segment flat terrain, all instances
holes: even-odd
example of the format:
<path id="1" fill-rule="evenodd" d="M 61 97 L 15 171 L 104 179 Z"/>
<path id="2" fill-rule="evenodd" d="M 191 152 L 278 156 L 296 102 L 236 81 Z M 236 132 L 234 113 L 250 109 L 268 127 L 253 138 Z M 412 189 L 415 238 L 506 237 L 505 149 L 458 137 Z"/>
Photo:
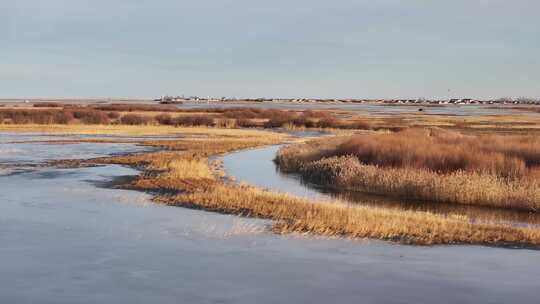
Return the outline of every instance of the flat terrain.
<path id="1" fill-rule="evenodd" d="M 536 303 L 537 295 L 535 287 L 540 275 L 537 265 L 538 251 L 514 250 L 474 246 L 442 246 L 428 247 L 406 246 L 377 241 L 316 238 L 303 235 L 275 235 L 268 230 L 269 221 L 259 220 L 155 204 L 149 195 L 138 191 L 103 188 L 107 182 L 121 176 L 138 174 L 136 170 L 113 165 L 109 166 L 65 169 L 46 167 L 14 175 L 0 176 L 0 240 L 4 245 L 0 253 L 0 301 L 7 303 L 33 302 L 48 303 L 94 303 L 99 302 L 132 303 L 158 302 L 163 303 L 193 302 L 202 303 L 230 302 L 239 303 L 329 302 L 400 303 L 406 302 L 423 303 L 475 303 L 479 301 Z M 54 151 L 74 151 L 80 144 L 57 146 Z M 42 148 L 19 144 L 18 153 Z M 108 151 L 109 144 L 99 143 L 102 153 Z M 126 144 L 125 151 L 136 147 Z"/>
<path id="2" fill-rule="evenodd" d="M 149 108 L 136 105 L 99 108 L 53 107 L 0 107 L 0 202 L 0 240 L 7 246 L 0 253 L 0 283 L 0 299 L 7 302 L 32 302 L 51 299 L 50 303 L 159 301 L 175 303 L 179 301 L 209 303 L 222 302 L 249 303 L 354 301 L 396 303 L 509 302 L 536 303 L 534 283 L 540 279 L 540 271 L 534 262 L 540 242 L 540 231 L 534 210 L 517 213 L 500 207 L 484 213 L 482 205 L 472 213 L 451 208 L 423 208 L 427 202 L 420 200 L 385 204 L 398 198 L 363 196 L 352 201 L 333 195 L 316 196 L 330 189 L 301 183 L 297 176 L 277 172 L 271 158 L 281 145 L 305 146 L 316 135 L 324 143 L 356 136 L 396 136 L 420 129 L 459 133 L 463 136 L 535 136 L 539 119 L 536 113 L 472 116 L 372 113 L 349 110 L 286 110 Z M 273 183 L 279 177 L 287 187 Z M 504 177 L 506 171 L 492 171 Z"/>

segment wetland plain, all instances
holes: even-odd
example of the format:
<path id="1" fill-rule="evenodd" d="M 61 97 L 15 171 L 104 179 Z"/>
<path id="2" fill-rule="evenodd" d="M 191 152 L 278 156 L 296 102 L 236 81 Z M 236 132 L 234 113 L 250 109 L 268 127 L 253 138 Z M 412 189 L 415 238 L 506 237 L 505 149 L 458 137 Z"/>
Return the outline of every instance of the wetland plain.
<path id="1" fill-rule="evenodd" d="M 368 112 L 345 108 L 317 109 L 237 107 L 210 107 L 131 105 L 65 105 L 50 107 L 16 106 L 0 108 L 0 216 L 2 251 L 0 298 L 5 302 L 81 303 L 150 301 L 214 303 L 223 302 L 248 303 L 355 301 L 395 303 L 399 302 L 446 303 L 482 301 L 536 303 L 535 283 L 540 276 L 539 257 L 540 232 L 537 208 L 537 159 L 540 155 L 537 133 L 540 114 L 511 113 L 456 115 L 406 111 L 402 113 Z M 430 180 L 452 176 L 456 171 L 506 183 L 525 178 L 532 186 L 525 209 L 515 204 L 520 196 L 505 197 L 504 204 L 489 204 L 466 193 L 470 203 L 435 197 L 415 197 L 410 190 L 403 192 L 381 186 L 360 187 L 356 178 L 366 170 L 378 176 L 406 168 L 409 177 L 419 173 L 433 175 Z M 413 153 L 400 140 L 421 136 L 424 144 L 442 140 L 438 134 L 444 134 L 444 144 L 490 138 L 473 152 L 487 154 L 486 149 L 497 148 L 486 161 L 460 159 L 452 149 L 454 169 L 446 171 L 421 149 Z M 401 161 L 404 150 L 409 159 L 392 166 L 361 153 L 368 150 Z M 335 168 L 324 165 L 329 158 L 346 156 L 361 164 L 353 170 L 337 161 Z M 365 139 L 392 140 L 400 149 L 384 149 Z M 286 151 L 295 152 L 287 165 L 278 161 Z M 478 180 L 465 176 L 460 182 L 463 189 Z M 334 176 L 331 182 L 309 176 Z"/>

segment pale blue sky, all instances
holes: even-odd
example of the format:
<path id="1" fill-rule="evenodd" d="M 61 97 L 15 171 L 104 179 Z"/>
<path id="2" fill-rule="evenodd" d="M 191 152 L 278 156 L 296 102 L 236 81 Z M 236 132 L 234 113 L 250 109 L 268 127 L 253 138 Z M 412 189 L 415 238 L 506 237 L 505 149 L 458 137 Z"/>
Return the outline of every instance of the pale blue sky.
<path id="1" fill-rule="evenodd" d="M 527 96 L 540 98 L 540 0 L 460 0 L 448 1 L 426 0 L 337 0 L 279 0 L 275 1 L 239 0 L 203 0 L 193 1 L 169 0 L 0 0 L 0 97 L 152 97 L 164 94 L 175 94 L 250 97 L 352 97 L 367 98 L 471 96 L 475 97 Z"/>

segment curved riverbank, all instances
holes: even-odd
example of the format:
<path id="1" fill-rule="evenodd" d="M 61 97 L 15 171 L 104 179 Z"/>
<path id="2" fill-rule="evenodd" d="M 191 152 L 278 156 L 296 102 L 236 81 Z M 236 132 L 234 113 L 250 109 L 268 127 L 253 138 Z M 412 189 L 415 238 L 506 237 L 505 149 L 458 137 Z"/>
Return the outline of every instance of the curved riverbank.
<path id="1" fill-rule="evenodd" d="M 536 285 L 540 275 L 537 251 L 468 246 L 404 246 L 378 241 L 349 241 L 341 239 L 308 238 L 294 235 L 285 237 L 265 231 L 266 221 L 154 204 L 150 195 L 136 191 L 96 188 L 93 182 L 110 180 L 118 176 L 139 174 L 131 169 L 115 165 L 72 169 L 45 168 L 35 172 L 0 178 L 0 282 L 0 303 L 137 303 L 220 302 L 243 303 L 326 303 L 331 302 L 352 303 L 362 299 L 390 302 L 400 301 L 419 303 L 459 303 L 488 302 L 495 298 L 502 302 L 537 303 Z M 500 285 L 500 278 L 504 273 L 505 283 Z M 387 290 L 400 291 L 398 297 Z"/>
<path id="2" fill-rule="evenodd" d="M 468 205 L 460 205 L 456 204 L 399 199 L 356 191 L 341 191 L 304 182 L 300 175 L 282 173 L 274 162 L 275 155 L 283 145 L 272 146 L 234 152 L 223 156 L 224 171 L 238 182 L 244 182 L 262 188 L 306 198 L 313 201 L 327 201 L 338 200 L 357 205 L 386 208 L 394 210 L 401 210 L 427 212 L 447 217 L 461 216 L 468 218 L 472 222 L 499 223 L 520 226 L 535 226 L 540 227 L 540 214 L 532 212 Z"/>
<path id="3" fill-rule="evenodd" d="M 440 244 L 477 244 L 498 246 L 537 247 L 540 242 L 540 231 L 529 227 L 518 227 L 496 223 L 474 223 L 462 217 L 447 217 L 425 212 L 385 209 L 369 206 L 361 206 L 332 201 L 315 204 L 306 199 L 245 186 L 241 186 L 224 182 L 208 164 L 208 159 L 217 155 L 254 147 L 281 143 L 291 140 L 286 135 L 262 131 L 255 131 L 209 129 L 207 135 L 201 134 L 202 128 L 197 128 L 197 137 L 183 137 L 177 140 L 157 140 L 145 141 L 144 144 L 158 149 L 159 151 L 123 156 L 111 157 L 89 160 L 85 164 L 117 164 L 133 166 L 144 171 L 129 187 L 150 192 L 156 195 L 155 201 L 170 205 L 187 207 L 245 216 L 272 219 L 272 230 L 277 233 L 287 233 L 296 232 L 327 236 L 334 236 L 356 238 L 371 238 L 411 244 L 429 245 Z M 130 128 L 122 126 L 122 132 L 131 132 Z"/>
<path id="4" fill-rule="evenodd" d="M 96 160 L 98 163 L 121 164 L 141 167 L 145 171 L 131 186 L 136 189 L 148 191 L 157 194 L 155 201 L 170 205 L 273 220 L 272 230 L 277 233 L 301 232 L 321 235 L 357 238 L 373 238 L 411 244 L 431 245 L 438 244 L 480 244 L 494 246 L 506 246 L 536 248 L 540 241 L 540 231 L 527 227 L 515 227 L 498 223 L 472 223 L 467 219 L 456 217 L 443 217 L 429 213 L 375 208 L 368 206 L 355 206 L 332 201 L 315 204 L 303 198 L 223 182 L 208 165 L 208 158 L 223 153 L 275 143 L 283 142 L 284 138 L 280 137 L 266 139 L 259 137 L 246 138 L 245 136 L 201 139 L 182 139 L 178 141 L 156 141 L 148 144 L 165 149 L 157 152 Z"/>
<path id="5" fill-rule="evenodd" d="M 314 140 L 306 143 L 290 145 L 280 150 L 276 157 L 276 161 L 282 171 L 301 175 L 304 180 L 329 188 L 361 191 L 390 197 L 429 202 L 482 206 L 536 212 L 540 207 L 540 183 L 538 177 L 540 170 L 540 142 L 536 136 L 486 135 L 469 135 L 437 128 L 431 129 L 411 129 L 395 133 L 373 133 Z"/>

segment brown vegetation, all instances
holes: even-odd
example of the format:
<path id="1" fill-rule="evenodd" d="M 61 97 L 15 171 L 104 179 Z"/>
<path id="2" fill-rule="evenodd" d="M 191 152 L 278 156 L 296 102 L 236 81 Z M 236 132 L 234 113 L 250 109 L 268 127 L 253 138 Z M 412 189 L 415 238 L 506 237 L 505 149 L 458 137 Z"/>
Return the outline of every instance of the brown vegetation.
<path id="1" fill-rule="evenodd" d="M 473 224 L 463 218 L 441 217 L 430 213 L 390 210 L 359 206 L 348 205 L 338 202 L 312 202 L 282 194 L 270 192 L 244 186 L 232 186 L 217 185 L 196 191 L 175 195 L 158 197 L 157 201 L 172 205 L 192 207 L 225 213 L 274 219 L 273 231 L 280 233 L 298 232 L 302 233 L 307 232 L 321 235 L 360 238 L 373 238 L 422 245 L 445 244 L 476 244 L 538 246 L 540 242 L 540 232 L 534 229 L 522 228 L 491 224 Z"/>
<path id="2" fill-rule="evenodd" d="M 72 111 L 55 110 L 39 110 L 17 109 L 2 109 L 0 112 L 0 123 L 4 123 L 6 122 L 16 124 L 28 124 L 32 123 L 39 124 L 66 124 L 72 122 L 74 118 Z"/>
<path id="3" fill-rule="evenodd" d="M 199 109 L 184 109 L 173 106 L 145 104 L 76 105 L 56 103 L 44 103 L 31 108 L 10 108 L 0 111 L 0 123 L 27 124 L 80 124 L 131 124 L 135 123 L 146 124 L 160 124 L 176 126 L 212 126 L 232 128 L 286 128 L 290 129 L 317 128 L 342 129 L 349 130 L 391 129 L 395 126 L 386 127 L 376 126 L 368 119 L 361 119 L 348 117 L 342 117 L 331 111 L 316 111 L 310 110 L 298 111 L 275 109 L 237 108 L 223 109 L 219 108 Z M 121 119 L 122 115 L 129 115 L 127 119 Z M 131 115 L 137 115 L 142 117 L 137 118 Z"/>
<path id="4" fill-rule="evenodd" d="M 337 147 L 331 156 L 338 156 L 353 155 L 366 164 L 384 167 L 417 168 L 430 170 L 439 173 L 446 173 L 460 171 L 489 173 L 507 177 L 523 176 L 527 173 L 527 169 L 540 164 L 540 139 L 535 136 L 496 136 L 492 135 L 480 136 L 465 136 L 455 132 L 450 132 L 439 129 L 417 129 L 403 132 L 378 135 L 371 134 L 355 135 Z"/>
<path id="5" fill-rule="evenodd" d="M 174 125 L 185 126 L 213 126 L 215 121 L 211 118 L 207 116 L 180 116 L 173 120 Z"/>
<path id="6" fill-rule="evenodd" d="M 142 143 L 162 148 L 162 151 L 99 159 L 87 161 L 89 163 L 115 163 L 135 166 L 145 169 L 144 173 L 131 185 L 135 188 L 159 193 L 156 201 L 172 205 L 203 209 L 227 213 L 265 218 L 274 220 L 273 231 L 280 233 L 296 232 L 320 234 L 330 236 L 365 237 L 424 245 L 437 244 L 484 244 L 495 245 L 540 246 L 540 230 L 533 228 L 513 227 L 502 224 L 475 224 L 465 217 L 443 217 L 431 213 L 380 209 L 371 207 L 353 206 L 336 201 L 332 202 L 313 202 L 283 194 L 269 192 L 250 187 L 227 183 L 209 166 L 209 157 L 234 150 L 282 142 L 287 138 L 284 134 L 251 130 L 238 130 L 209 128 L 186 128 L 181 130 L 187 134 L 197 134 L 197 138 L 182 137 L 176 140 L 147 141 Z M 96 132 L 100 134 L 166 134 L 180 129 L 166 126 L 116 126 L 52 125 L 43 130 L 66 133 L 70 130 L 77 133 Z M 38 126 L 8 126 L 2 126 L 7 129 L 40 130 Z M 338 139 L 326 138 L 325 142 L 337 142 Z"/>
<path id="7" fill-rule="evenodd" d="M 33 107 L 38 108 L 61 108 L 65 106 L 65 105 L 60 103 L 54 102 L 39 102 L 41 103 L 37 103 L 33 104 Z"/>
<path id="8" fill-rule="evenodd" d="M 303 128 L 324 128 L 347 129 L 371 129 L 372 127 L 367 121 L 346 121 L 340 120 L 328 111 L 315 111 L 311 110 L 297 111 L 274 109 L 246 108 L 221 109 L 217 108 L 215 109 L 204 109 L 205 112 L 219 113 L 222 117 L 236 120 L 236 125 L 240 127 L 255 127 L 276 128 L 286 128 L 290 127 Z M 194 110 L 183 110 L 181 111 L 192 111 Z"/>
<path id="9" fill-rule="evenodd" d="M 68 124 L 77 122 L 85 124 L 110 124 L 110 113 L 82 108 L 75 108 L 73 109 L 38 109 L 4 109 L 0 110 L 0 123 L 21 124 Z"/>
<path id="10" fill-rule="evenodd" d="M 265 218 L 274 220 L 273 230 L 278 233 L 299 232 L 306 232 L 330 236 L 365 237 L 425 245 L 438 244 L 480 244 L 537 246 L 540 242 L 540 232 L 534 229 L 511 227 L 498 224 L 471 224 L 467 218 L 459 217 L 442 217 L 430 213 L 379 209 L 377 208 L 347 205 L 340 202 L 312 202 L 282 194 L 265 191 L 250 187 L 224 183 L 213 173 L 208 164 L 208 156 L 241 148 L 274 142 L 277 138 L 270 141 L 260 138 L 215 138 L 211 140 L 183 140 L 175 142 L 155 142 L 151 144 L 166 147 L 168 151 L 108 159 L 104 162 L 109 162 L 136 165 L 144 165 L 148 171 L 135 182 L 134 186 L 139 189 L 167 191 L 155 199 L 159 202 L 176 206 L 183 206 L 239 215 Z"/>
<path id="11" fill-rule="evenodd" d="M 428 113 L 404 113 L 400 114 L 378 113 L 371 113 L 367 115 L 361 112 L 335 109 L 307 110 L 296 110 L 253 108 L 248 107 L 238 108 L 183 108 L 182 106 L 151 104 L 122 103 L 114 104 L 70 104 L 58 102 L 44 102 L 29 106 L 10 106 L 4 107 L 0 110 L 36 111 L 14 120 L 9 118 L 2 119 L 1 123 L 38 123 L 42 124 L 59 123 L 79 124 L 84 122 L 76 118 L 71 120 L 68 115 L 62 119 L 63 114 L 57 114 L 51 115 L 41 111 L 62 111 L 73 112 L 79 110 L 106 112 L 109 120 L 92 119 L 102 124 L 121 124 L 120 115 L 131 114 L 152 117 L 151 124 L 157 124 L 178 125 L 169 120 L 157 119 L 160 114 L 167 114 L 174 118 L 181 116 L 206 116 L 214 120 L 214 126 L 232 128 L 289 128 L 293 129 L 314 128 L 327 128 L 332 129 L 337 133 L 339 129 L 346 130 L 386 130 L 397 132 L 413 127 L 422 127 L 435 126 L 467 132 L 507 132 L 527 134 L 533 132 L 538 133 L 540 129 L 540 116 L 523 114 L 464 116 L 442 115 L 435 115 Z M 190 125 L 190 118 L 182 122 L 183 127 Z M 35 115 L 43 117 L 30 117 Z M 11 116 L 7 112 L 5 116 Z M 191 119 L 197 123 L 197 119 Z"/>
<path id="12" fill-rule="evenodd" d="M 121 115 L 120 122 L 121 124 L 130 125 L 147 125 L 151 123 L 152 123 L 152 119 L 148 117 L 135 114 L 127 114 L 122 116 Z"/>
<path id="13" fill-rule="evenodd" d="M 91 106 L 93 109 L 101 111 L 108 111 L 129 112 L 176 112 L 180 110 L 177 107 L 169 105 L 137 104 L 108 104 L 104 105 L 95 105 Z"/>
<path id="14" fill-rule="evenodd" d="M 312 143 L 287 147 L 281 150 L 276 159 L 282 171 L 299 173 L 308 181 L 332 187 L 351 189 L 409 199 L 479 205 L 532 210 L 540 210 L 540 182 L 538 178 L 538 158 L 540 154 L 540 143 L 536 137 L 510 136 L 469 136 L 438 130 L 413 130 L 392 134 L 369 134 L 338 138 L 331 140 L 319 140 Z"/>
<path id="15" fill-rule="evenodd" d="M 93 110 L 83 109 L 72 110 L 73 117 L 80 120 L 81 123 L 86 124 L 109 124 L 110 120 L 108 114 L 105 112 Z M 71 112 L 69 111 L 63 110 L 65 111 L 63 112 Z"/>

